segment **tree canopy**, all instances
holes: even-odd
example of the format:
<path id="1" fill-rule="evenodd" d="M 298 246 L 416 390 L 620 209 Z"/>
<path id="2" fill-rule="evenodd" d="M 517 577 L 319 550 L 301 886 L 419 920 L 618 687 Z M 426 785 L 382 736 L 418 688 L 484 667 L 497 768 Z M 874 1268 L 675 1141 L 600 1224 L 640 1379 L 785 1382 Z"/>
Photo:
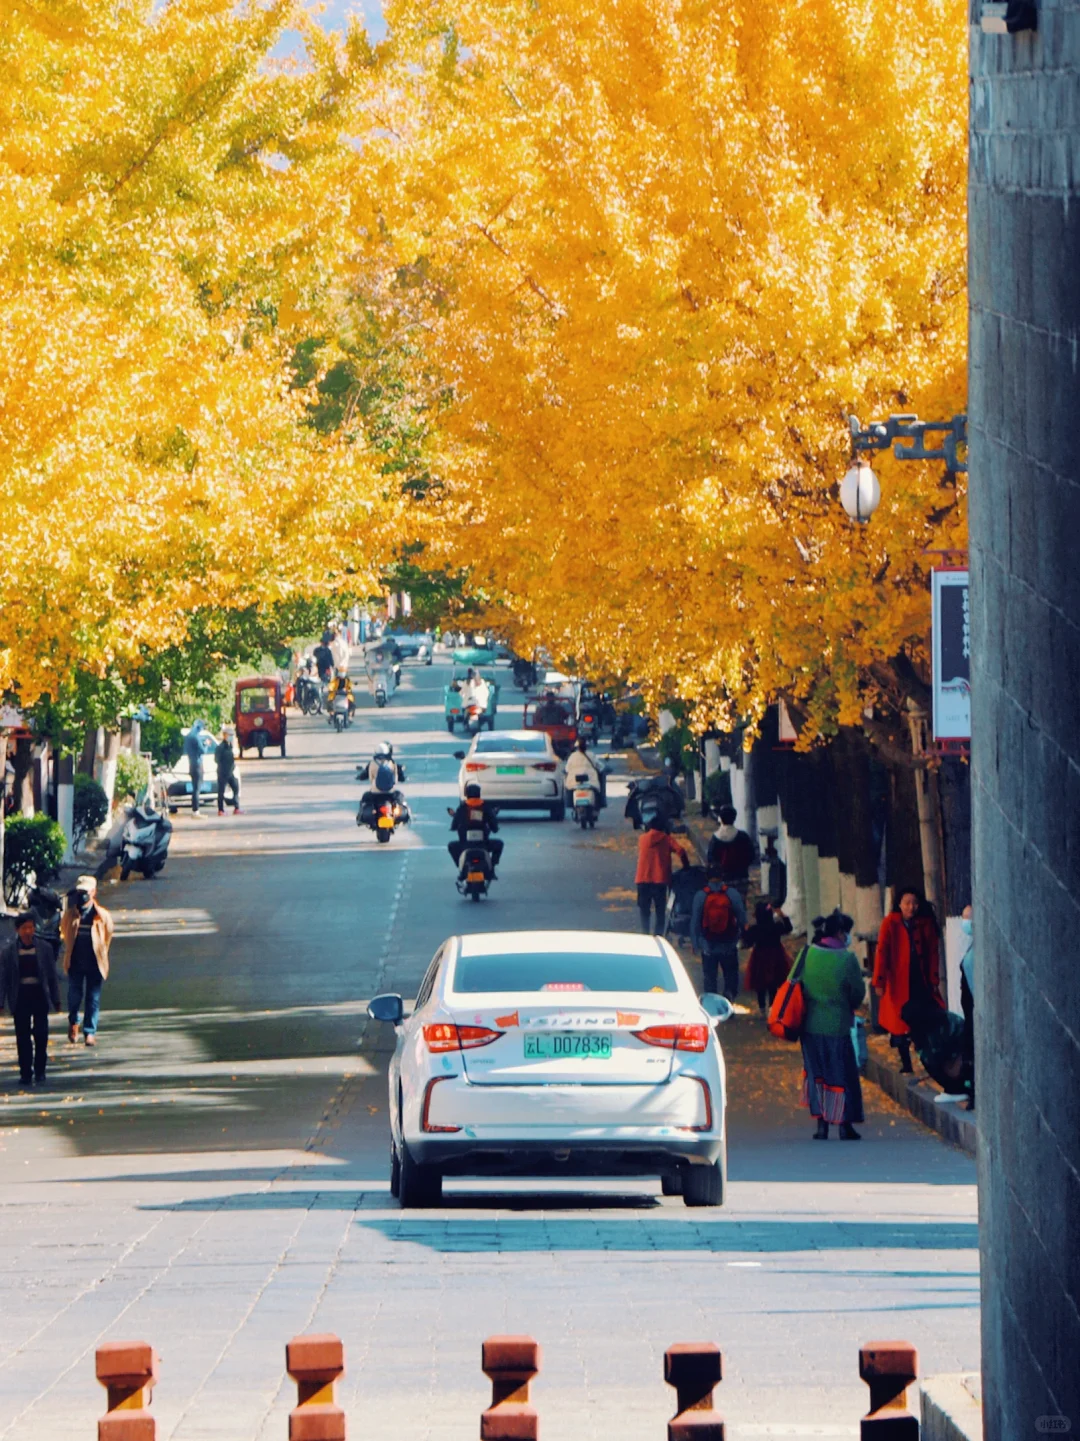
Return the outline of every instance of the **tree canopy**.
<path id="1" fill-rule="evenodd" d="M 921 644 L 928 620 L 925 549 L 964 543 L 963 490 L 932 466 L 882 466 L 885 500 L 870 529 L 856 533 L 836 501 L 850 451 L 845 415 L 895 409 L 951 416 L 965 395 L 965 22 L 960 0 L 919 0 L 903 6 L 872 0 L 737 0 L 723 7 L 687 0 L 623 0 L 607 6 L 523 0 L 392 0 L 387 9 L 396 73 L 379 110 L 388 139 L 380 201 L 399 262 L 421 281 L 407 296 L 412 313 L 423 303 L 422 383 L 445 397 L 432 428 L 426 537 L 432 554 L 499 596 L 517 629 L 589 667 L 629 672 L 656 694 L 710 699 L 721 714 L 754 714 L 775 694 L 793 696 L 820 725 L 857 718 L 875 684 L 872 663 Z"/>
<path id="2" fill-rule="evenodd" d="M 333 47 L 292 0 L 175 0 L 117 5 L 100 0 L 26 0 L 0 14 L 0 333 L 0 461 L 8 542 L 0 556 L 0 690 L 14 688 L 25 705 L 57 691 L 76 669 L 98 676 L 136 671 L 146 653 L 182 641 L 190 614 L 205 606 L 250 606 L 347 585 L 373 589 L 395 505 L 362 433 L 324 433 L 308 422 L 318 380 L 335 361 L 334 320 L 354 262 L 355 236 L 367 217 L 352 199 L 359 157 L 346 125 L 371 80 L 373 57 L 359 29 Z M 325 333 L 324 364 L 298 378 L 293 357 L 304 338 Z M 304 40 L 303 64 L 275 64 L 268 55 L 288 26 Z"/>

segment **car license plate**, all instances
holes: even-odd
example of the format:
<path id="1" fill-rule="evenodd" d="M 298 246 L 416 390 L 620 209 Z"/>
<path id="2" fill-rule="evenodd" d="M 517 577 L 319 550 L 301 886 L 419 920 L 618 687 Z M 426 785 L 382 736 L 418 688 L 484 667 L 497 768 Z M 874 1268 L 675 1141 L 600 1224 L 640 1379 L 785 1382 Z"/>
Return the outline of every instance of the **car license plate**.
<path id="1" fill-rule="evenodd" d="M 496 766 L 497 774 L 514 775 L 523 775 L 525 770 L 524 766 Z"/>
<path id="2" fill-rule="evenodd" d="M 524 1058 L 534 1058 L 609 1059 L 612 1053 L 612 1039 L 609 1033 L 572 1033 L 526 1034 L 524 1038 Z"/>

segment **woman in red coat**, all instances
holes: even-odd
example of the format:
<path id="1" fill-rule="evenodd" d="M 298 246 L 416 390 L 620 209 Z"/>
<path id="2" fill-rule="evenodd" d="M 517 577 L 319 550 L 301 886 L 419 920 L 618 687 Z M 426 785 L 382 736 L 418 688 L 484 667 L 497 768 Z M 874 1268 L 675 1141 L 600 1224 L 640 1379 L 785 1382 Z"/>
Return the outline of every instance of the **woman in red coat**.
<path id="1" fill-rule="evenodd" d="M 891 1043 L 900 1051 L 902 1072 L 912 1073 L 909 1028 L 903 1018 L 903 1009 L 910 999 L 928 999 L 941 1006 L 939 932 L 932 914 L 915 888 L 903 888 L 893 910 L 883 919 L 876 948 L 872 984 L 879 998 L 878 1023 L 890 1033 Z"/>

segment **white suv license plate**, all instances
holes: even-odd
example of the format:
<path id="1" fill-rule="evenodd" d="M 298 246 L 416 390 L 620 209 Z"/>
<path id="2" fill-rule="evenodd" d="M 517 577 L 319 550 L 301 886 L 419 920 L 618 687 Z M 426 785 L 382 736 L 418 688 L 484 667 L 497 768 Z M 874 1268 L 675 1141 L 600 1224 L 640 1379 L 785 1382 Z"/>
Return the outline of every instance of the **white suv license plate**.
<path id="1" fill-rule="evenodd" d="M 612 1038 L 610 1033 L 570 1033 L 527 1034 L 524 1038 L 524 1055 L 526 1059 L 610 1059 L 612 1052 Z"/>

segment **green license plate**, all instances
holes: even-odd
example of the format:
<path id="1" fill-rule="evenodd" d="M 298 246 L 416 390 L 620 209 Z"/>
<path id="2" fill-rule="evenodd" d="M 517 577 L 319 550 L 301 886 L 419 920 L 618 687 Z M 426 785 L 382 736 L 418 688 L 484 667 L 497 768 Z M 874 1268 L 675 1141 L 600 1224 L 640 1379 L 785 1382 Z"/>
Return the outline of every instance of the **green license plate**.
<path id="1" fill-rule="evenodd" d="M 496 766 L 497 774 L 518 775 L 524 774 L 525 766 Z"/>
<path id="2" fill-rule="evenodd" d="M 524 1038 L 524 1058 L 584 1058 L 609 1059 L 612 1052 L 612 1039 L 609 1033 L 555 1033 L 536 1035 L 526 1034 Z"/>

